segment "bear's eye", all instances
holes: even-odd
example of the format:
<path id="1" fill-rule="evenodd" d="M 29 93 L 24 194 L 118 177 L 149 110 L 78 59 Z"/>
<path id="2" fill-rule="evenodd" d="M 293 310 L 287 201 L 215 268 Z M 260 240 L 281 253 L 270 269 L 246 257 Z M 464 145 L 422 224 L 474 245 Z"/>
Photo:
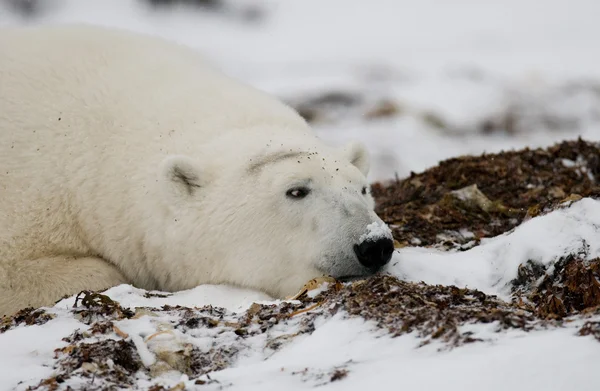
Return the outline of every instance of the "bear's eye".
<path id="1" fill-rule="evenodd" d="M 361 190 L 362 195 L 366 195 L 368 190 L 366 186 L 362 188 L 362 192 Z"/>
<path id="2" fill-rule="evenodd" d="M 305 187 L 297 187 L 289 189 L 286 193 L 286 196 L 293 199 L 302 199 L 306 197 L 310 192 L 310 189 L 309 189 Z"/>

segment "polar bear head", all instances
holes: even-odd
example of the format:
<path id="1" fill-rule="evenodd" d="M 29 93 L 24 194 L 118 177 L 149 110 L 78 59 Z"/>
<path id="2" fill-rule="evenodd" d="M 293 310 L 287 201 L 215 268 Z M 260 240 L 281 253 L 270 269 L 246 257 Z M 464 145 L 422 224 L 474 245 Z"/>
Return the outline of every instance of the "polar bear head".
<path id="1" fill-rule="evenodd" d="M 172 253 L 165 268 L 178 269 L 169 275 L 174 286 L 178 277 L 187 287 L 205 283 L 223 283 L 261 290 L 275 297 L 284 297 L 294 293 L 312 278 L 327 275 L 343 279 L 369 275 L 378 271 L 390 260 L 394 248 L 391 232 L 374 212 L 374 204 L 366 178 L 369 168 L 368 154 L 361 144 L 352 143 L 339 150 L 318 144 L 291 143 L 287 140 L 269 140 L 262 149 L 250 148 L 254 153 L 231 153 L 230 149 L 205 152 L 210 157 L 170 156 L 162 163 L 161 176 L 164 199 L 170 208 L 164 224 Z"/>

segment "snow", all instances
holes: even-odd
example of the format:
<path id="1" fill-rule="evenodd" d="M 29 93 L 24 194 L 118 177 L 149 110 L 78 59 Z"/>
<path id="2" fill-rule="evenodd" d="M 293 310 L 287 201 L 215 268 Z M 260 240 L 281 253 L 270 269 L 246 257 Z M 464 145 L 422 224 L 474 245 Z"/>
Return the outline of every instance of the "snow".
<path id="1" fill-rule="evenodd" d="M 207 305 L 222 307 L 234 312 L 240 312 L 246 310 L 254 302 L 261 303 L 273 299 L 265 294 L 260 292 L 250 291 L 233 287 L 226 287 L 215 285 L 204 285 L 188 290 L 178 292 L 175 294 L 148 291 L 150 297 L 144 297 L 147 291 L 127 285 L 121 285 L 105 291 L 109 296 L 120 303 L 124 307 L 131 308 L 169 305 L 196 306 L 201 307 Z M 64 308 L 69 308 L 73 306 L 75 298 L 71 297 L 63 300 L 57 303 L 57 307 Z M 163 296 L 167 297 L 152 297 L 153 292 Z"/>
<path id="2" fill-rule="evenodd" d="M 600 48 L 598 44 L 600 4 L 597 0 L 509 0 L 501 1 L 437 0 L 344 0 L 228 1 L 231 13 L 198 12 L 184 7 L 157 13 L 135 0 L 47 0 L 45 11 L 38 19 L 25 20 L 8 12 L 4 2 L 0 2 L 0 25 L 81 22 L 120 27 L 161 36 L 195 47 L 230 74 L 289 101 L 331 92 L 358 93 L 370 102 L 388 98 L 399 107 L 399 115 L 369 121 L 360 113 L 350 111 L 314 127 L 325 142 L 341 146 L 351 139 L 362 140 L 373 154 L 371 180 L 388 179 L 428 168 L 449 157 L 523 147 L 536 147 L 579 136 L 600 142 Z M 600 345 L 591 337 L 577 336 L 580 319 L 565 323 L 563 327 L 527 332 L 516 330 L 498 332 L 495 324 L 466 325 L 483 341 L 448 350 L 435 343 L 419 348 L 420 338 L 412 334 L 391 338 L 371 323 L 339 314 L 318 323 L 315 332 L 296 337 L 277 351 L 269 350 L 259 335 L 244 341 L 243 354 L 228 368 L 209 375 L 215 382 L 199 386 L 179 373 L 165 373 L 155 380 L 172 387 L 182 381 L 188 390 L 299 390 L 320 386 L 329 390 L 393 389 L 454 390 L 598 390 L 594 364 L 600 361 Z M 584 199 L 560 210 L 529 220 L 511 232 L 487 240 L 467 251 L 450 252 L 414 247 L 397 250 L 387 271 L 409 281 L 466 286 L 508 299 L 507 285 L 516 275 L 518 266 L 529 259 L 548 266 L 566 254 L 577 253 L 587 258 L 600 257 L 600 202 Z M 44 325 L 20 326 L 0 335 L 0 390 L 25 390 L 53 373 L 54 349 L 65 346 L 64 337 L 89 327 L 69 315 L 73 297 L 61 301 L 51 311 L 57 317 Z M 124 284 L 106 292 L 124 307 L 198 306 L 211 305 L 240 313 L 254 302 L 280 304 L 261 293 L 223 286 L 204 286 L 162 297 Z M 238 344 L 233 334 L 200 327 L 194 333 L 184 335 L 172 330 L 153 337 L 168 321 L 168 314 L 156 318 L 149 315 L 115 324 L 134 341 L 145 365 L 152 366 L 159 351 L 174 349 L 186 341 L 204 350 L 215 344 Z M 263 19 L 245 21 L 242 15 L 248 6 L 262 9 Z M 347 377 L 330 383 L 329 378 L 336 367 L 349 370 Z M 293 322 L 272 331 L 275 336 L 292 332 L 299 325 Z M 578 165 L 589 176 L 585 161 L 564 161 L 565 165 Z M 498 128 L 489 133 L 481 130 L 489 122 Z M 382 234 L 381 227 L 372 227 L 369 234 Z M 514 120 L 511 129 L 503 122 L 508 116 Z M 141 377 L 138 386 L 154 384 Z"/>
<path id="3" fill-rule="evenodd" d="M 360 236 L 359 241 L 361 243 L 365 241 L 374 241 L 383 238 L 392 238 L 392 233 L 389 227 L 383 222 L 374 222 L 367 225 L 367 232 Z"/>
<path id="4" fill-rule="evenodd" d="M 26 382 L 32 380 L 36 383 L 40 380 L 51 375 L 53 369 L 46 365 L 54 355 L 54 349 L 67 345 L 60 340 L 78 328 L 86 328 L 81 323 L 71 318 L 65 317 L 53 320 L 41 326 L 20 327 L 8 333 L 0 334 L 0 390 L 10 390 L 20 382 Z"/>
<path id="5" fill-rule="evenodd" d="M 453 285 L 478 289 L 486 293 L 509 299 L 508 283 L 517 277 L 518 265 L 531 261 L 548 266 L 566 254 L 580 254 L 588 260 L 600 256 L 600 243 L 598 239 L 600 232 L 600 201 L 589 199 L 583 199 L 564 209 L 555 211 L 549 214 L 528 220 L 509 233 L 493 238 L 483 239 L 480 245 L 466 251 L 458 252 L 448 252 L 425 248 L 411 247 L 398 250 L 390 263 L 389 272 L 405 280 L 432 284 Z"/>
<path id="6" fill-rule="evenodd" d="M 420 389 L 485 390 L 528 389 L 561 390 L 571 387 L 583 391 L 597 389 L 597 383 L 591 375 L 600 356 L 598 345 L 591 338 L 575 336 L 575 323 L 563 328 L 532 332 L 514 331 L 497 334 L 490 330 L 488 325 L 473 327 L 478 337 L 490 336 L 489 344 L 473 344 L 449 351 L 439 351 L 438 346 L 432 345 L 417 349 L 418 340 L 412 334 L 393 339 L 359 319 L 345 319 L 341 316 L 336 316 L 320 326 L 314 333 L 294 342 L 267 359 L 246 360 L 233 367 L 211 374 L 210 378 L 219 382 L 198 387 L 185 376 L 168 373 L 158 379 L 169 387 L 183 381 L 187 389 L 216 390 L 223 386 L 232 390 L 253 390 L 276 389 L 297 390 L 321 386 L 334 390 L 359 390 L 369 387 Z M 59 321 L 52 321 L 38 330 L 21 328 L 5 334 L 13 339 L 20 336 L 17 331 L 28 330 L 31 338 L 36 331 L 40 337 L 30 342 L 19 338 L 22 345 L 12 357 L 2 351 L 3 389 L 12 389 L 17 379 L 25 382 L 16 390 L 24 390 L 30 379 L 48 375 L 50 370 L 39 365 L 51 357 L 52 347 L 60 345 L 56 329 L 63 327 L 65 336 L 74 326 L 70 324 L 63 324 Z M 338 367 L 349 370 L 347 378 L 337 382 L 329 382 L 330 373 Z M 18 361 L 18 357 L 33 346 L 42 352 L 34 359 Z M 557 351 L 571 363 L 565 371 L 565 362 L 557 361 Z M 18 377 L 26 372 L 29 379 Z M 139 384 L 143 385 L 148 380 L 140 379 Z"/>
<path id="7" fill-rule="evenodd" d="M 373 338 L 366 325 L 358 320 L 343 320 L 336 318 L 320 328 L 309 337 L 269 360 L 249 368 L 235 368 L 226 370 L 214 377 L 233 390 L 290 389 L 306 389 L 325 383 L 324 388 L 332 390 L 358 390 L 374 388 L 390 389 L 449 390 L 522 390 L 533 389 L 564 390 L 569 386 L 581 390 L 593 390 L 598 386 L 589 375 L 598 356 L 598 347 L 584 338 L 575 338 L 568 329 L 539 332 L 530 336 L 519 333 L 508 333 L 491 346 L 473 345 L 449 352 L 438 352 L 435 347 L 415 348 L 417 342 L 411 335 L 394 339 L 384 336 Z M 349 369 L 348 378 L 338 382 L 329 383 L 327 377 L 319 379 L 318 374 L 328 373 L 337 366 L 344 366 Z M 580 365 L 572 371 L 557 371 L 556 354 L 557 350 Z M 292 375 L 293 371 L 301 371 L 305 368 L 310 368 L 304 378 Z M 575 378 L 581 379 L 581 383 L 573 383 Z"/>

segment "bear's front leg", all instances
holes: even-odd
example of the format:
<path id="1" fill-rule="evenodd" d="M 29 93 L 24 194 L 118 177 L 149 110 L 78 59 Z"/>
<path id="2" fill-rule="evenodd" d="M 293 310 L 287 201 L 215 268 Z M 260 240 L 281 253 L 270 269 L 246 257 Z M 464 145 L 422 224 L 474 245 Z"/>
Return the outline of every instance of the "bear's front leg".
<path id="1" fill-rule="evenodd" d="M 113 265 L 98 257 L 72 257 L 62 256 L 20 261 L 7 265 L 0 265 L 0 316 L 11 315 L 21 309 L 28 307 L 52 306 L 55 302 L 67 295 L 74 295 L 83 290 L 104 290 L 114 286 L 128 282 L 121 272 Z"/>

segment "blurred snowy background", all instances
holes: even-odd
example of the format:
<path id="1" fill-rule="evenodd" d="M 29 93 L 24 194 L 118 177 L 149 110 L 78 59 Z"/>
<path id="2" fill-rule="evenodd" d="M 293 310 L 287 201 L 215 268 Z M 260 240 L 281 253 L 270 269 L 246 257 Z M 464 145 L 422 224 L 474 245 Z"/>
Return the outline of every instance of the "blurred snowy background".
<path id="1" fill-rule="evenodd" d="M 319 136 L 331 144 L 342 144 L 351 139 L 362 139 L 374 154 L 372 180 L 406 176 L 410 171 L 420 171 L 447 157 L 528 146 L 545 146 L 560 140 L 581 137 L 595 141 L 600 140 L 600 2 L 596 0 L 411 0 L 268 0 L 0 0 L 0 25 L 80 22 L 119 27 L 158 35 L 195 47 L 228 73 L 277 96 L 293 105 L 312 123 Z"/>

